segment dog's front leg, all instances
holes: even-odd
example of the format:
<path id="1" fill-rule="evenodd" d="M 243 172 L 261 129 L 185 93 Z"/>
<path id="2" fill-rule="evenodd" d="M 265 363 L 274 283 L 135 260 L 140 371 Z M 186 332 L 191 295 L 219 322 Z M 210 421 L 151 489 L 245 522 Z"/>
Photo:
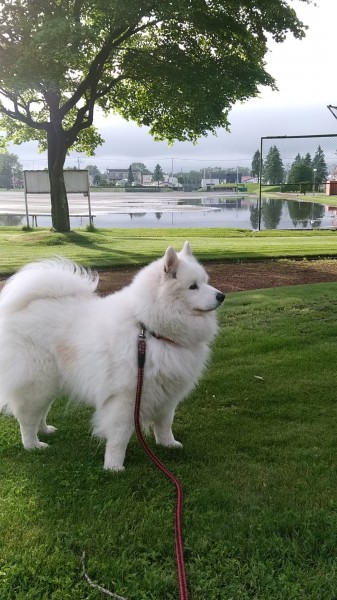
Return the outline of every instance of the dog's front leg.
<path id="1" fill-rule="evenodd" d="M 124 462 L 126 450 L 131 436 L 134 430 L 133 413 L 133 406 L 124 398 L 111 397 L 105 402 L 103 406 L 96 411 L 94 418 L 94 433 L 106 439 L 106 444 L 104 462 L 104 468 L 108 470 L 117 471 L 124 470 Z"/>
<path id="2" fill-rule="evenodd" d="M 181 448 L 182 444 L 174 438 L 172 430 L 172 426 L 175 412 L 174 408 L 163 414 L 155 416 L 157 417 L 154 420 L 154 431 L 156 443 L 163 446 L 175 448 Z"/>
<path id="3" fill-rule="evenodd" d="M 116 439 L 107 439 L 105 451 L 104 464 L 104 469 L 108 470 L 117 471 L 121 471 L 125 469 L 124 462 L 126 451 L 127 446 L 133 431 L 133 429 L 124 432 L 124 437 L 119 439 L 117 442 Z"/>

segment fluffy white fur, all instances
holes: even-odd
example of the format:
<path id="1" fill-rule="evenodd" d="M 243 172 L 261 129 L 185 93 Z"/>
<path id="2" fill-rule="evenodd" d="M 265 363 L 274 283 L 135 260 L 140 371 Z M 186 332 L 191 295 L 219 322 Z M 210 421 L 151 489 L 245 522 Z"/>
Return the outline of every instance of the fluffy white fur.
<path id="1" fill-rule="evenodd" d="M 114 470 L 123 470 L 126 449 L 134 428 L 133 418 L 137 378 L 137 342 L 141 322 L 146 326 L 147 349 L 141 407 L 141 417 L 144 427 L 153 424 L 156 442 L 165 446 L 180 447 L 171 431 L 176 406 L 196 385 L 209 355 L 209 345 L 218 330 L 214 311 L 223 301 L 225 295 L 209 285 L 205 271 L 193 256 L 188 241 L 178 255 L 171 246 L 166 251 L 165 256 L 141 270 L 130 285 L 118 292 L 103 298 L 95 293 L 98 279 L 96 275 L 63 258 L 29 264 L 9 279 L 0 296 L 0 408 L 12 413 L 19 422 L 24 448 L 43 448 L 48 445 L 38 440 L 38 432 L 51 433 L 56 429 L 46 423 L 47 414 L 54 399 L 63 394 L 94 407 L 94 433 L 106 439 L 104 468 Z M 174 343 L 155 338 L 150 332 L 171 339 Z"/>

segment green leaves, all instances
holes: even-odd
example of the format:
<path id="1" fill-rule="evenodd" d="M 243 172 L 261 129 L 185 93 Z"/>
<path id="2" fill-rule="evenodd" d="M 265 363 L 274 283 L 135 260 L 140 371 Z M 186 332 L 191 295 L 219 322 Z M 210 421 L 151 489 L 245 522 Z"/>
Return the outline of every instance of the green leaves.
<path id="1" fill-rule="evenodd" d="M 95 144 L 103 142 L 91 129 L 95 104 L 99 104 L 106 112 L 114 111 L 140 124 L 148 125 L 155 139 L 195 141 L 220 127 L 229 128 L 228 114 L 233 104 L 257 95 L 259 86 L 274 86 L 273 78 L 265 70 L 264 56 L 267 50 L 267 32 L 277 41 L 282 41 L 288 32 L 300 38 L 304 35 L 305 28 L 289 5 L 282 0 L 256 0 L 250 3 L 235 0 L 158 0 L 154 2 L 129 0 L 82 0 L 29 0 L 3 0 L 0 15 L 0 111 L 5 116 L 0 125 L 7 131 L 7 137 L 16 142 L 37 139 L 44 148 L 48 126 L 69 131 L 68 144 L 91 154 Z"/>

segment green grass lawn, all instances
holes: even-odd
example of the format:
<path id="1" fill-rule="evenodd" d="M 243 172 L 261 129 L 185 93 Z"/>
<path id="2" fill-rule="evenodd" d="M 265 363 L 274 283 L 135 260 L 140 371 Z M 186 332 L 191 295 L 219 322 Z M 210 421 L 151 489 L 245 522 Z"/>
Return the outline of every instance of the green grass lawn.
<path id="1" fill-rule="evenodd" d="M 219 313 L 221 327 L 210 364 L 200 385 L 178 410 L 175 426 L 176 437 L 184 443 L 183 451 L 158 450 L 159 455 L 182 481 L 186 495 L 184 519 L 187 570 L 191 600 L 335 600 L 337 587 L 337 348 L 337 283 L 229 294 Z M 127 451 L 126 471 L 120 475 L 103 472 L 103 445 L 90 436 L 90 410 L 75 408 L 60 400 L 53 407 L 50 421 L 59 427 L 48 450 L 28 452 L 21 449 L 17 424 L 7 416 L 0 419 L 0 600 L 95 600 L 103 596 L 88 586 L 81 575 L 80 556 L 86 551 L 88 574 L 96 581 L 130 600 L 174 600 L 178 597 L 172 530 L 174 492 L 167 480 L 153 467 L 134 438 Z"/>
<path id="2" fill-rule="evenodd" d="M 23 231 L 17 228 L 9 228 L 1 227 L 0 232 L 0 274 L 5 275 L 13 272 L 25 263 L 33 260 L 58 254 L 66 256 L 83 264 L 97 268 L 121 267 L 129 265 L 142 265 L 162 255 L 168 245 L 174 245 L 178 250 L 186 239 L 190 240 L 193 250 L 201 260 L 241 260 L 270 258 L 337 257 L 337 231 L 265 231 L 256 233 L 246 230 L 216 228 L 196 229 L 103 229 L 93 232 L 78 229 L 68 234 L 54 233 L 47 229 L 37 229 L 29 231 Z"/>

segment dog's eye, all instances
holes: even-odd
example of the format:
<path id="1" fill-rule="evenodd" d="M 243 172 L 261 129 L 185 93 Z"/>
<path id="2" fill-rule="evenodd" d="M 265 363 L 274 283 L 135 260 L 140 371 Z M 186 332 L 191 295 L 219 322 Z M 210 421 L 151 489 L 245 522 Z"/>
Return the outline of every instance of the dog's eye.
<path id="1" fill-rule="evenodd" d="M 199 285 L 198 287 L 197 283 L 193 283 L 189 288 L 191 290 L 195 290 L 199 289 Z"/>

